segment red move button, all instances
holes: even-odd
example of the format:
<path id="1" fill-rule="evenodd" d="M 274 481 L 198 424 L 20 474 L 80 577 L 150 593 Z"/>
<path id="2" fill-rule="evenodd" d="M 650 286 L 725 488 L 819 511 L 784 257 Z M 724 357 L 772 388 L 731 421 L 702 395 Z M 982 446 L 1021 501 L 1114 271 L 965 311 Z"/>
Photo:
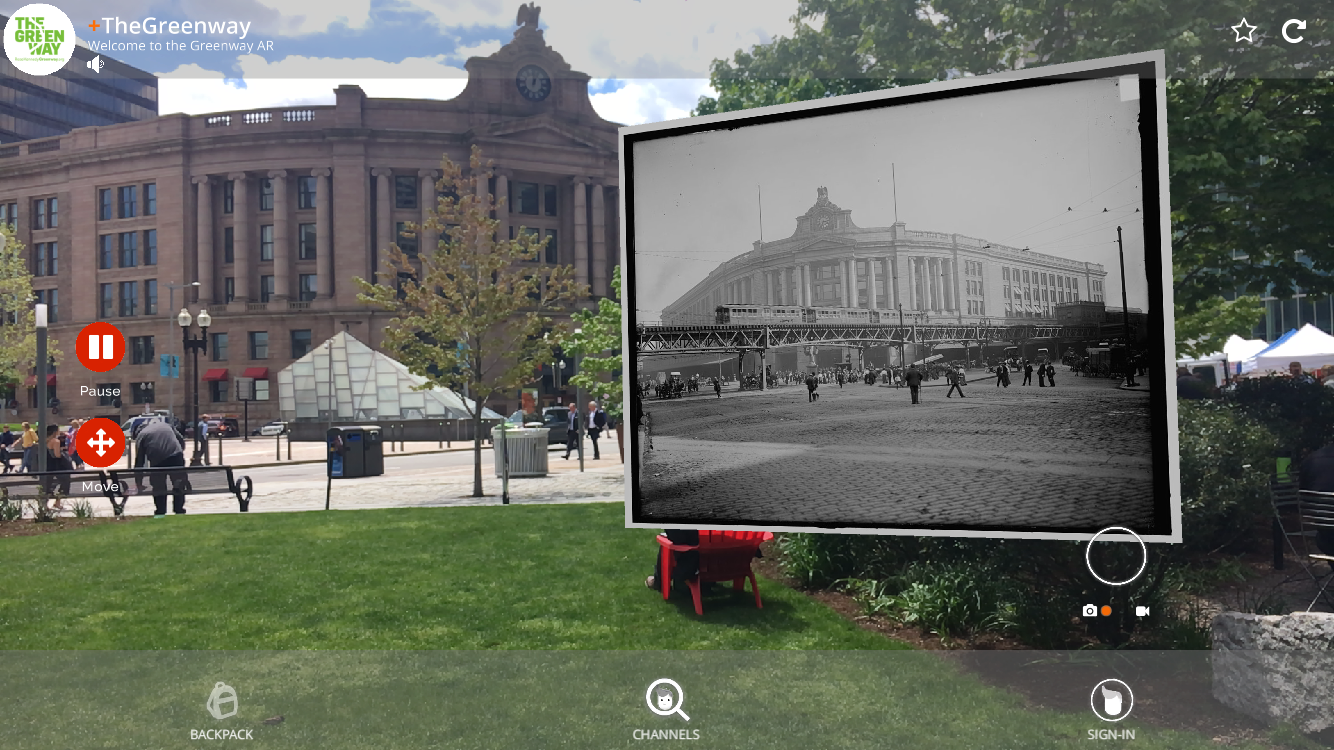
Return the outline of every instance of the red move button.
<path id="1" fill-rule="evenodd" d="M 96 468 L 109 468 L 122 458 L 125 448 L 125 439 L 124 432 L 114 421 L 103 418 L 94 418 L 79 427 L 75 440 L 78 456 L 89 466 Z"/>

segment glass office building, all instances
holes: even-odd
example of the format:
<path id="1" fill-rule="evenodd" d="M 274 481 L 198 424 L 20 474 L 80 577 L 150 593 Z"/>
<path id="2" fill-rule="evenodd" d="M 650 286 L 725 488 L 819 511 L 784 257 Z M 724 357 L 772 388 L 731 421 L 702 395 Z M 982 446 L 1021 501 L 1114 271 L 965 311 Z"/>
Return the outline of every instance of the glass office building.
<path id="1" fill-rule="evenodd" d="M 107 125 L 154 118 L 158 115 L 158 86 L 156 76 L 102 55 L 102 70 L 98 72 L 86 66 L 97 54 L 86 47 L 77 46 L 71 59 L 64 68 L 52 75 L 34 76 L 20 72 L 0 55 L 0 144 L 62 135 L 78 127 Z M 0 14 L 0 28 L 8 23 L 8 17 Z"/>

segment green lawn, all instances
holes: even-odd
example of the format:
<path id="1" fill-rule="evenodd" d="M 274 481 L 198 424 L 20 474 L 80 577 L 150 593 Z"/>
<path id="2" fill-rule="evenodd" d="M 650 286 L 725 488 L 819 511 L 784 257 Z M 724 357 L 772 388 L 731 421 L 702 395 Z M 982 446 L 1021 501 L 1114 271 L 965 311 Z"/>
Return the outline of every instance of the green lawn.
<path id="1" fill-rule="evenodd" d="M 251 730 L 257 748 L 594 748 L 639 746 L 635 730 L 699 730 L 695 748 L 1059 748 L 1086 744 L 1088 730 L 1107 728 L 1089 714 L 1028 710 L 1018 697 L 982 684 L 929 653 L 911 651 L 859 628 L 804 595 L 762 580 L 763 611 L 748 597 L 715 596 L 698 619 L 687 600 L 667 604 L 642 586 L 655 547 L 651 530 L 624 530 L 621 505 L 594 504 L 207 516 L 143 520 L 33 537 L 0 539 L 0 713 L 0 748 L 177 748 L 221 743 L 190 740 L 191 729 Z M 1148 728 L 1131 720 L 1115 727 L 1136 730 L 1134 741 L 1099 741 L 1097 745 L 1161 750 L 1215 747 L 1208 737 Z M 646 687 L 662 676 L 682 683 L 689 720 L 652 715 L 644 705 Z M 219 722 L 203 706 L 217 680 L 236 688 L 241 712 Z M 260 721 L 280 713 L 287 719 L 276 727 Z"/>

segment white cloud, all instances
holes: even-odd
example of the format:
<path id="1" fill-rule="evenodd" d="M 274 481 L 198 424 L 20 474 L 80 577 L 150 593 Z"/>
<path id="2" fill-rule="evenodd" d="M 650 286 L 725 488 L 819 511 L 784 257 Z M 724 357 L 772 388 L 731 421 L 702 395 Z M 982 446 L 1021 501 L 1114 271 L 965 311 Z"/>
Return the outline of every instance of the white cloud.
<path id="1" fill-rule="evenodd" d="M 686 79 L 682 80 L 638 80 L 628 81 L 617 91 L 591 95 L 591 101 L 598 114 L 605 119 L 625 125 L 632 125 L 678 119 L 688 117 L 702 95 L 716 95 L 705 79 Z"/>

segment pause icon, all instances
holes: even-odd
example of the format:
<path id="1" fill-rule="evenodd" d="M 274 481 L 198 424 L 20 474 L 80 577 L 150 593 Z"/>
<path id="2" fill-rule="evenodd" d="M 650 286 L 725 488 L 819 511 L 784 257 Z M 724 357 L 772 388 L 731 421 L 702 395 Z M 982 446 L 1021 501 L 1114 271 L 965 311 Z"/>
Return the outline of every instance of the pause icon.
<path id="1" fill-rule="evenodd" d="M 108 334 L 102 335 L 90 335 L 88 338 L 88 358 L 91 360 L 104 360 L 120 359 L 115 354 L 115 336 Z"/>
<path id="2" fill-rule="evenodd" d="M 109 323 L 95 322 L 87 326 L 79 333 L 76 345 L 76 353 L 81 363 L 90 370 L 97 372 L 108 372 L 120 363 L 124 356 L 126 347 L 124 337 L 118 329 Z"/>

